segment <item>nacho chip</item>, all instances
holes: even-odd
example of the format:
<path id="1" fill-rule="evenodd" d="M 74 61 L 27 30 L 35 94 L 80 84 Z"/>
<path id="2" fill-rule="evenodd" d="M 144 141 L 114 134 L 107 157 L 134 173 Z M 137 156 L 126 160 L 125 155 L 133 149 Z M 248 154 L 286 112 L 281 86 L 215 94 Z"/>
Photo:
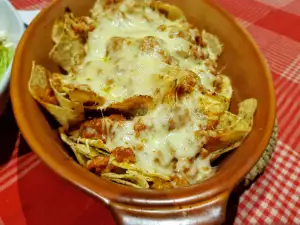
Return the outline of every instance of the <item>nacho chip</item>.
<path id="1" fill-rule="evenodd" d="M 177 7 L 173 5 L 168 4 L 164 2 L 158 1 L 152 1 L 150 6 L 156 10 L 158 10 L 161 14 L 165 15 L 168 19 L 172 20 L 176 20 L 181 18 L 185 18 L 185 17 L 182 11 Z"/>
<path id="2" fill-rule="evenodd" d="M 217 75 L 215 82 L 214 81 L 213 85 L 215 89 L 215 92 L 229 100 L 232 98 L 232 88 L 230 78 L 224 75 Z M 228 110 L 229 106 L 228 104 L 228 108 L 225 110 Z"/>
<path id="3" fill-rule="evenodd" d="M 218 115 L 222 113 L 228 109 L 230 101 L 230 99 L 228 99 L 218 94 L 214 93 L 214 94 L 209 93 L 205 93 L 199 97 L 199 109 L 205 114 L 209 116 L 216 115 Z"/>
<path id="4" fill-rule="evenodd" d="M 238 104 L 238 116 L 248 123 L 249 127 L 251 127 L 252 129 L 253 121 L 253 117 L 257 107 L 257 100 L 252 98 L 251 98 L 243 101 Z"/>
<path id="5" fill-rule="evenodd" d="M 51 86 L 59 103 L 62 108 L 74 111 L 74 112 L 78 112 L 78 115 L 82 115 L 82 119 L 83 119 L 84 109 L 83 105 L 80 102 L 72 101 L 66 97 L 66 93 L 65 93 L 61 83 L 62 77 L 64 75 L 53 73 L 55 74 L 52 74 L 49 80 Z"/>
<path id="6" fill-rule="evenodd" d="M 113 182 L 127 186 L 137 188 L 142 188 L 142 187 L 133 183 L 129 181 L 123 180 L 122 179 L 106 178 L 110 181 Z"/>
<path id="7" fill-rule="evenodd" d="M 49 57 L 66 71 L 71 72 L 73 67 L 80 64 L 85 56 L 85 51 L 83 41 L 78 38 L 76 38 L 64 33 L 62 37 L 60 38 L 58 43 L 53 47 L 49 54 Z"/>
<path id="8" fill-rule="evenodd" d="M 51 76 L 49 71 L 40 65 L 36 65 L 34 61 L 33 63 L 30 80 L 29 81 L 29 90 L 32 96 L 45 108 L 50 112 L 61 125 L 68 129 L 69 125 L 73 125 L 77 123 L 83 119 L 83 115 L 74 110 L 62 107 L 58 104 L 60 103 L 57 98 L 54 91 L 51 86 L 49 81 L 49 77 Z"/>
<path id="9" fill-rule="evenodd" d="M 102 154 L 109 154 L 106 152 L 110 152 L 110 151 L 105 145 L 102 140 L 98 139 L 91 139 L 83 138 L 75 136 L 69 136 L 70 139 L 75 142 L 87 145 L 95 148 L 95 150 Z"/>
<path id="10" fill-rule="evenodd" d="M 207 142 L 203 147 L 211 153 L 221 149 L 225 149 L 230 148 L 232 149 L 240 145 L 240 144 L 244 138 L 248 133 L 248 130 L 234 130 L 232 131 L 218 132 L 217 131 L 215 136 L 211 136 L 209 137 Z"/>
<path id="11" fill-rule="evenodd" d="M 92 109 L 96 109 L 103 105 L 105 102 L 105 98 L 100 96 L 99 96 L 89 88 L 81 85 L 82 86 L 78 86 L 68 92 L 69 97 L 71 101 L 78 102 L 82 104 L 87 108 Z"/>
<path id="12" fill-rule="evenodd" d="M 87 167 L 88 162 L 88 158 L 84 155 L 79 152 L 75 152 L 74 150 L 74 154 L 77 160 L 81 166 L 86 167 Z"/>
<path id="13" fill-rule="evenodd" d="M 60 41 L 64 34 L 68 34 L 66 35 L 76 38 L 77 37 L 83 38 L 83 40 L 87 38 L 87 36 L 88 32 L 93 30 L 95 27 L 93 20 L 88 17 L 75 17 L 73 13 L 67 11 L 63 16 L 55 20 L 52 30 L 52 39 L 54 43 L 58 43 Z"/>
<path id="14" fill-rule="evenodd" d="M 49 82 L 50 72 L 45 68 L 39 65 L 36 65 L 34 61 L 32 65 L 31 76 L 29 82 L 29 90 L 31 94 L 36 100 L 40 102 L 47 103 L 55 105 L 58 105 L 58 102 L 51 87 Z"/>
<path id="15" fill-rule="evenodd" d="M 219 118 L 218 123 L 216 127 L 216 130 L 229 130 L 233 127 L 239 122 L 239 118 L 238 116 L 227 111 L 225 111 Z"/>
<path id="16" fill-rule="evenodd" d="M 107 178 L 111 180 L 113 180 L 118 183 L 125 184 L 131 186 L 130 184 L 132 184 L 141 188 L 149 188 L 149 185 L 144 176 L 135 171 L 131 171 L 127 170 L 125 174 L 108 173 L 104 173 L 100 176 Z M 120 182 L 121 181 L 123 182 Z"/>
<path id="17" fill-rule="evenodd" d="M 213 60 L 214 61 L 218 59 L 218 58 L 221 54 L 223 50 L 223 46 L 220 42 L 218 38 L 216 36 L 209 33 L 204 30 L 202 32 L 202 39 L 203 41 L 206 45 L 207 51 L 208 49 L 209 58 Z"/>
<path id="18" fill-rule="evenodd" d="M 63 82 L 64 76 L 64 75 L 56 73 L 53 73 L 50 78 L 49 80 L 52 88 L 53 89 L 60 104 L 66 108 L 71 108 L 83 111 L 84 108 L 91 109 L 96 109 L 103 105 L 105 101 L 104 97 L 99 96 L 88 87 L 89 86 L 83 85 L 63 85 L 62 80 Z"/>
<path id="19" fill-rule="evenodd" d="M 134 164 L 124 163 L 120 163 L 115 160 L 112 160 L 111 163 L 116 166 L 120 168 L 127 169 L 125 170 L 135 171 L 140 173 L 144 175 L 149 181 L 154 179 L 155 178 L 159 178 L 165 180 L 170 180 L 170 178 L 169 177 L 162 174 L 155 173 L 151 173 L 144 171 L 138 167 Z"/>
<path id="20" fill-rule="evenodd" d="M 40 102 L 40 104 L 44 106 L 55 118 L 64 128 L 66 130 L 68 130 L 70 126 L 73 126 L 79 123 L 83 119 L 83 115 L 82 114 L 78 114 L 75 110 L 66 109 L 59 106 Z"/>
<path id="21" fill-rule="evenodd" d="M 86 157 L 91 159 L 101 154 L 97 151 L 94 147 L 89 146 L 86 142 L 86 144 L 82 144 L 74 142 L 73 140 L 68 137 L 65 133 L 61 132 L 60 134 L 61 138 L 64 142 L 70 146 L 73 151 L 74 152 L 78 152 Z M 105 153 L 105 155 L 108 155 L 108 153 Z"/>
<path id="22" fill-rule="evenodd" d="M 155 180 L 154 178 L 150 187 L 152 189 L 161 190 L 168 189 L 172 189 L 174 188 L 174 184 L 173 186 L 172 182 L 165 180 L 157 178 Z"/>
<path id="23" fill-rule="evenodd" d="M 253 123 L 253 118 L 257 105 L 257 101 L 254 99 L 246 99 L 238 105 L 239 109 L 238 119 L 234 118 L 232 115 L 228 116 L 227 120 L 222 120 L 224 124 L 234 121 L 232 126 L 227 130 L 229 131 L 224 131 L 211 138 L 205 146 L 203 147 L 213 153 L 209 156 L 214 160 L 222 154 L 240 146 L 251 130 Z M 224 125 L 220 125 L 221 128 Z"/>
<path id="24" fill-rule="evenodd" d="M 54 43 L 58 43 L 64 34 L 65 30 L 65 23 L 63 18 L 58 18 L 60 19 L 56 19 L 53 26 L 52 31 L 52 39 Z"/>
<path id="25" fill-rule="evenodd" d="M 153 108 L 153 101 L 151 97 L 149 96 L 134 96 L 124 100 L 123 102 L 115 103 L 112 104 L 107 108 L 116 109 L 122 112 L 126 112 L 136 114 L 141 114 L 146 110 Z"/>

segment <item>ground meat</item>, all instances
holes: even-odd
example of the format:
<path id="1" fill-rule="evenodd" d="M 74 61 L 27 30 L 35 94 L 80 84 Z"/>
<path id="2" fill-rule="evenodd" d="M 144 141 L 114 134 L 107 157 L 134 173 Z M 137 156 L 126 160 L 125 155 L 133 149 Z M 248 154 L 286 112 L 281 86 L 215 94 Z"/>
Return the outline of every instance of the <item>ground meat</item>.
<path id="1" fill-rule="evenodd" d="M 196 38 L 196 42 L 199 46 L 203 47 L 206 47 L 206 44 L 203 40 L 201 35 L 197 36 L 196 36 L 195 40 Z"/>
<path id="2" fill-rule="evenodd" d="M 111 8 L 113 5 L 117 4 L 122 2 L 124 0 L 106 0 L 104 3 L 104 8 L 107 9 Z"/>
<path id="3" fill-rule="evenodd" d="M 79 132 L 80 137 L 87 138 L 92 138 L 101 139 L 105 144 L 108 137 L 106 136 L 111 135 L 111 131 L 113 123 L 125 121 L 125 117 L 121 115 L 115 114 L 113 114 L 108 117 L 104 118 L 95 118 L 91 120 L 85 122 L 81 124 Z"/>
<path id="4" fill-rule="evenodd" d="M 144 148 L 145 147 L 141 144 L 137 144 L 139 145 L 134 146 L 134 149 L 138 151 L 142 151 Z"/>
<path id="5" fill-rule="evenodd" d="M 153 51 L 155 46 L 158 46 L 159 44 L 155 37 L 151 36 L 145 36 L 140 46 L 140 49 L 142 52 Z"/>
<path id="6" fill-rule="evenodd" d="M 111 122 L 109 119 L 103 118 L 97 118 L 90 120 L 83 123 L 82 124 L 80 127 L 79 136 L 85 138 L 90 138 L 101 139 L 105 144 L 107 138 L 108 132 L 111 126 Z"/>
<path id="7" fill-rule="evenodd" d="M 47 89 L 42 89 L 38 92 L 40 93 L 39 96 L 41 99 L 43 101 L 47 103 L 53 104 L 54 105 L 58 105 L 58 102 L 55 95 L 54 94 L 54 93 L 51 88 L 45 88 Z"/>
<path id="8" fill-rule="evenodd" d="M 209 120 L 206 127 L 206 130 L 211 130 L 215 129 L 215 128 L 218 124 L 219 120 Z"/>
<path id="9" fill-rule="evenodd" d="M 109 56 L 112 52 L 118 52 L 120 49 L 121 51 L 121 49 L 123 45 L 124 40 L 125 42 L 125 38 L 117 37 L 112 37 L 107 44 L 107 52 Z"/>
<path id="10" fill-rule="evenodd" d="M 117 162 L 130 163 L 134 163 L 136 162 L 136 158 L 134 153 L 132 149 L 128 148 L 118 147 L 112 151 L 111 156 L 113 156 Z"/>
<path id="11" fill-rule="evenodd" d="M 162 32 L 166 30 L 168 28 L 164 25 L 160 25 L 157 29 L 160 31 L 162 31 Z"/>
<path id="12" fill-rule="evenodd" d="M 198 82 L 199 81 L 199 77 L 194 73 L 190 71 L 184 71 L 182 76 L 180 80 L 178 82 L 176 93 L 178 98 L 181 99 L 185 94 L 190 93 L 194 90 L 194 88 Z"/>
<path id="13" fill-rule="evenodd" d="M 85 33 L 93 31 L 95 28 L 96 27 L 92 24 L 88 24 L 83 21 L 80 21 L 80 22 L 72 24 L 72 28 L 75 33 Z"/>
<path id="14" fill-rule="evenodd" d="M 192 55 L 194 59 L 199 60 L 199 59 L 201 60 L 205 59 L 205 56 L 202 50 L 199 46 L 193 45 L 191 45 L 190 48 L 190 55 Z"/>
<path id="15" fill-rule="evenodd" d="M 101 174 L 101 172 L 105 169 L 108 164 L 109 160 L 109 157 L 107 156 L 98 156 L 94 158 L 90 161 L 90 162 L 88 166 L 88 169 L 92 171 L 95 171 L 95 173 L 100 174 Z"/>
<path id="16" fill-rule="evenodd" d="M 112 115 L 106 118 L 95 118 L 91 120 L 85 122 L 81 124 L 79 131 L 79 133 L 80 137 L 87 138 L 91 138 L 100 139 L 105 143 L 106 143 L 107 137 L 111 132 L 112 126 L 114 121 L 123 121 L 126 119 L 121 115 Z"/>
<path id="17" fill-rule="evenodd" d="M 173 176 L 172 178 L 171 176 L 172 183 L 171 181 L 167 181 L 159 178 L 155 179 L 150 187 L 152 188 L 150 189 L 170 189 L 174 188 L 174 184 L 173 186 L 172 181 L 176 186 L 180 187 L 181 186 L 187 185 L 189 184 L 185 179 L 177 177 L 178 176 Z"/>
<path id="18" fill-rule="evenodd" d="M 174 176 L 170 178 L 172 179 L 171 180 L 176 183 L 177 188 L 178 187 L 190 184 L 188 182 L 188 181 L 183 178 L 179 178 L 178 176 Z"/>
<path id="19" fill-rule="evenodd" d="M 203 159 L 207 157 L 208 155 L 208 151 L 207 150 L 203 148 L 200 153 L 201 159 Z"/>
<path id="20" fill-rule="evenodd" d="M 223 87 L 222 88 L 223 84 L 222 77 L 219 76 L 218 75 L 213 83 L 213 87 L 214 87 L 216 92 L 218 93 L 222 91 Z"/>
<path id="21" fill-rule="evenodd" d="M 170 189 L 174 188 L 171 182 L 169 181 L 164 180 L 159 178 L 155 179 L 150 187 L 152 189 Z"/>
<path id="22" fill-rule="evenodd" d="M 141 132 L 145 130 L 147 127 L 142 121 L 143 120 L 138 120 L 134 125 L 134 130 L 136 134 L 136 137 L 139 137 Z"/>
<path id="23" fill-rule="evenodd" d="M 168 130 L 170 131 L 175 129 L 176 125 L 174 119 L 169 119 L 168 124 Z"/>

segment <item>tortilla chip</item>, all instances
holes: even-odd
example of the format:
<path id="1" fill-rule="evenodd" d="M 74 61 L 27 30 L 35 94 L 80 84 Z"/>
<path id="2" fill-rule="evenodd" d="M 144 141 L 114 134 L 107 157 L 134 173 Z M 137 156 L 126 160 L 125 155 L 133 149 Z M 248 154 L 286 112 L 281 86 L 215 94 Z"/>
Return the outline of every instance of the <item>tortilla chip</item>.
<path id="1" fill-rule="evenodd" d="M 73 14 L 69 12 L 66 12 L 63 16 L 55 20 L 52 30 L 52 41 L 53 39 L 54 43 L 58 43 L 60 41 L 64 34 L 66 34 L 70 36 L 76 37 L 76 35 L 72 28 L 72 21 L 76 19 L 75 18 Z"/>
<path id="2" fill-rule="evenodd" d="M 85 144 L 91 147 L 94 147 L 96 151 L 97 151 L 103 154 L 108 154 L 110 151 L 100 139 L 88 139 L 79 137 L 77 138 L 73 136 L 69 136 L 69 138 L 73 141 L 75 141 L 79 143 Z"/>
<path id="3" fill-rule="evenodd" d="M 122 112 L 126 112 L 136 114 L 138 114 L 143 111 L 146 110 L 153 108 L 153 101 L 152 97 L 148 96 L 144 96 L 140 95 L 141 96 L 135 96 L 125 99 L 123 102 L 115 103 L 112 104 L 107 108 L 116 109 Z"/>
<path id="4" fill-rule="evenodd" d="M 225 125 L 229 125 L 230 127 L 222 131 L 217 131 L 216 136 L 210 136 L 207 143 L 204 146 L 204 148 L 211 152 L 210 156 L 212 160 L 216 159 L 218 157 L 222 154 L 240 146 L 251 130 L 253 123 L 253 118 L 257 105 L 257 101 L 254 99 L 246 99 L 238 105 L 239 107 L 239 113 L 237 117 L 236 117 L 229 113 L 226 114 L 225 119 L 224 117 L 220 120 L 220 124 L 216 127 L 224 129 Z"/>
<path id="5" fill-rule="evenodd" d="M 35 99 L 41 103 L 46 103 L 56 105 L 58 105 L 58 102 L 51 87 L 49 82 L 50 72 L 45 68 L 39 65 L 36 65 L 34 61 L 32 65 L 31 76 L 28 85 L 29 86 L 29 90 L 31 94 Z"/>
<path id="6" fill-rule="evenodd" d="M 215 60 L 219 59 L 218 58 L 221 54 L 223 50 L 223 46 L 220 42 L 218 38 L 216 36 L 209 33 L 204 30 L 202 32 L 202 39 L 203 41 L 206 45 L 207 51 L 208 49 L 209 58 L 215 61 Z"/>
<path id="7" fill-rule="evenodd" d="M 252 98 L 251 98 L 243 101 L 238 104 L 238 116 L 248 123 L 249 127 L 251 127 L 252 129 L 253 121 L 253 117 L 257 107 L 257 100 Z"/>
<path id="8" fill-rule="evenodd" d="M 176 20 L 181 18 L 185 18 L 184 13 L 177 7 L 173 5 L 168 4 L 164 2 L 158 1 L 154 1 L 151 3 L 151 7 L 157 10 L 164 15 L 169 19 L 172 20 Z"/>
<path id="9" fill-rule="evenodd" d="M 126 174 L 107 173 L 102 173 L 102 177 L 110 179 L 108 180 L 113 180 L 118 183 L 124 184 L 128 186 L 133 186 L 130 184 L 132 184 L 141 188 L 149 188 L 149 185 L 145 178 L 140 174 L 135 171 L 128 171 L 127 169 Z M 123 182 L 120 182 L 121 181 Z"/>
<path id="10" fill-rule="evenodd" d="M 84 110 L 83 105 L 77 102 L 73 102 L 66 98 L 65 94 L 58 91 L 59 90 L 61 91 L 59 86 L 60 84 L 59 79 L 56 78 L 63 75 L 57 74 L 52 74 L 50 79 L 49 80 L 50 85 L 52 88 L 59 103 L 61 110 L 56 109 L 58 114 L 58 110 L 61 113 L 55 117 L 61 117 L 58 121 L 61 123 L 60 121 L 64 121 L 64 125 L 67 130 L 69 125 L 73 126 L 78 123 L 83 120 L 84 120 Z"/>
<path id="11" fill-rule="evenodd" d="M 79 130 L 75 130 L 68 133 L 68 135 L 69 139 L 73 141 L 73 142 L 80 143 L 93 147 L 94 147 L 95 151 L 99 152 L 100 154 L 109 155 L 109 152 L 111 152 L 105 145 L 102 140 L 98 139 L 89 139 L 80 137 L 79 132 L 81 131 Z"/>
<path id="12" fill-rule="evenodd" d="M 77 160 L 81 166 L 86 167 L 87 167 L 88 163 L 88 158 L 86 157 L 82 154 L 79 152 L 75 152 L 74 150 L 74 154 Z"/>
<path id="13" fill-rule="evenodd" d="M 81 37 L 84 41 L 87 37 L 88 32 L 93 30 L 95 27 L 93 23 L 93 20 L 88 17 L 75 17 L 73 13 L 71 12 L 66 12 L 63 16 L 55 20 L 52 30 L 52 40 L 56 43 L 58 43 L 63 36 L 65 34 L 66 34 L 75 38 Z"/>
<path id="14" fill-rule="evenodd" d="M 68 109 L 63 108 L 59 106 L 54 105 L 41 102 L 40 102 L 42 106 L 46 108 L 64 128 L 66 130 L 68 130 L 70 126 L 74 126 L 75 125 L 83 119 L 83 115 L 82 114 L 78 114 L 76 111 Z"/>
<path id="15" fill-rule="evenodd" d="M 230 130 L 234 127 L 236 126 L 240 119 L 238 116 L 227 111 L 225 111 L 220 117 L 218 123 L 216 127 L 216 130 Z"/>
<path id="16" fill-rule="evenodd" d="M 51 76 L 49 71 L 40 65 L 36 65 L 34 61 L 33 63 L 30 80 L 29 81 L 29 90 L 32 96 L 45 108 L 46 108 L 65 129 L 68 129 L 69 125 L 73 125 L 82 120 L 84 115 L 79 114 L 73 110 L 64 108 L 60 106 L 58 101 L 49 81 L 49 77 Z"/>
<path id="17" fill-rule="evenodd" d="M 214 83 L 214 87 L 216 92 L 220 95 L 230 100 L 228 102 L 230 102 L 231 97 L 232 99 L 232 92 L 233 92 L 231 83 L 230 78 L 224 75 L 217 75 L 216 79 Z M 229 106 L 229 104 L 228 103 L 228 108 L 225 110 L 228 110 Z"/>
<path id="18" fill-rule="evenodd" d="M 69 145 L 73 152 L 77 152 L 83 155 L 87 158 L 91 159 L 100 155 L 104 155 L 108 156 L 110 154 L 104 151 L 98 151 L 100 150 L 90 146 L 89 145 L 88 143 L 83 144 L 79 143 L 78 143 L 73 140 L 64 133 L 61 131 L 60 135 L 62 140 L 68 145 Z"/>
<path id="19" fill-rule="evenodd" d="M 65 70 L 69 72 L 71 72 L 72 68 L 77 65 L 81 64 L 82 61 L 86 54 L 83 42 L 78 38 L 72 37 L 72 36 L 65 33 L 64 33 L 62 37 L 60 38 L 58 43 L 53 47 L 49 54 L 49 56 L 51 59 Z"/>
<path id="20" fill-rule="evenodd" d="M 62 108 L 72 110 L 78 113 L 78 115 L 82 115 L 82 120 L 83 118 L 84 108 L 82 104 L 79 102 L 72 101 L 70 100 L 66 97 L 66 93 L 62 92 L 64 91 L 62 86 L 61 81 L 63 75 L 54 73 L 55 74 L 52 74 L 50 79 L 49 80 L 51 86 L 59 103 Z"/>
<path id="21" fill-rule="evenodd" d="M 151 180 L 151 178 L 159 178 L 165 180 L 169 180 L 171 179 L 167 176 L 160 174 L 155 173 L 151 173 L 144 171 L 138 167 L 134 164 L 126 163 L 120 163 L 115 160 L 112 160 L 111 163 L 112 164 L 117 167 L 132 171 L 134 171 L 138 172 L 144 176 L 146 180 Z"/>
<path id="22" fill-rule="evenodd" d="M 120 179 L 106 178 L 110 181 L 113 182 L 127 186 L 137 188 L 142 188 L 142 187 L 131 182 L 124 180 Z"/>
<path id="23" fill-rule="evenodd" d="M 220 95 L 216 94 L 213 95 L 209 93 L 205 93 L 199 97 L 199 108 L 202 112 L 203 113 L 209 116 L 216 115 L 218 115 L 222 113 L 228 109 L 230 101 L 230 99 L 228 99 Z"/>
<path id="24" fill-rule="evenodd" d="M 85 106 L 87 108 L 92 109 L 96 109 L 103 105 L 105 102 L 105 98 L 98 95 L 87 87 L 86 87 L 79 86 L 69 91 L 68 94 L 71 101 L 79 102 Z"/>
<path id="25" fill-rule="evenodd" d="M 55 42 L 53 43 L 58 43 L 62 37 L 65 31 L 65 23 L 63 18 L 59 18 L 55 20 L 52 30 L 52 40 Z"/>
<path id="26" fill-rule="evenodd" d="M 92 109 L 96 109 L 103 105 L 105 101 L 104 97 L 99 96 L 88 87 L 89 86 L 81 85 L 74 86 L 72 85 L 64 85 L 62 84 L 63 76 L 65 75 L 55 73 L 53 75 L 52 73 L 50 80 L 50 84 L 58 100 L 61 105 L 62 106 L 66 108 L 71 108 L 75 110 L 82 111 L 85 109 L 83 108 Z"/>
<path id="27" fill-rule="evenodd" d="M 248 133 L 248 130 L 232 130 L 234 131 L 216 132 L 216 136 L 213 136 L 209 137 L 207 142 L 203 147 L 211 153 L 216 151 L 220 149 L 235 148 L 235 147 L 240 145 L 244 138 Z"/>
<path id="28" fill-rule="evenodd" d="M 172 189 L 174 188 L 174 184 L 173 186 L 172 182 L 168 181 L 158 178 L 157 178 L 153 180 L 151 185 L 151 189 L 161 190 L 168 189 Z"/>

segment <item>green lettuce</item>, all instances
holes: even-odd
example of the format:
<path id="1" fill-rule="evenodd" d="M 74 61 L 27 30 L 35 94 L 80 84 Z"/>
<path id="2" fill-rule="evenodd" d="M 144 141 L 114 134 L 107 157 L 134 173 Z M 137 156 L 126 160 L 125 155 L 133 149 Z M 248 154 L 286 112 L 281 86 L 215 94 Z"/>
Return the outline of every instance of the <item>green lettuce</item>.
<path id="1" fill-rule="evenodd" d="M 7 69 L 12 59 L 13 55 L 13 48 L 11 47 L 6 47 L 0 42 L 0 78 L 1 78 Z"/>

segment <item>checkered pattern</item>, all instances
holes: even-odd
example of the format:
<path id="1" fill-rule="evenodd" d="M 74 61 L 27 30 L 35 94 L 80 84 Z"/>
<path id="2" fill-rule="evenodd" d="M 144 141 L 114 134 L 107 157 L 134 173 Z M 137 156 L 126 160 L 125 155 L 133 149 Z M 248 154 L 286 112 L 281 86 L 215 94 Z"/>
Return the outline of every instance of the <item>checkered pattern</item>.
<path id="1" fill-rule="evenodd" d="M 300 155 L 294 152 L 291 148 L 279 141 L 278 140 L 278 145 L 267 168 L 264 173 L 251 188 L 244 193 L 241 197 L 237 217 L 234 224 L 300 224 Z"/>
<path id="2" fill-rule="evenodd" d="M 277 100 L 277 114 L 279 129 L 278 143 L 269 164 L 261 177 L 241 196 L 235 221 L 235 225 L 244 224 L 300 224 L 300 99 L 300 0 L 214 0 L 232 14 L 242 26 L 246 28 L 253 37 L 268 61 L 272 72 Z M 114 224 L 113 220 L 109 215 L 108 211 L 103 206 L 100 210 L 98 202 L 81 193 L 71 186 L 68 186 L 42 164 L 34 154 L 30 153 L 18 158 L 14 157 L 8 164 L 1 168 L 0 175 L 0 225 L 44 224 L 73 225 L 98 223 L 103 225 Z M 17 9 L 32 9 L 44 7 L 50 0 L 10 0 Z M 15 156 L 21 147 L 19 138 L 15 149 Z M 47 196 L 40 190 L 46 190 Z M 82 213 L 77 212 L 79 207 Z M 78 217 L 74 219 L 74 215 L 78 215 Z M 55 198 L 58 194 L 60 198 Z"/>

